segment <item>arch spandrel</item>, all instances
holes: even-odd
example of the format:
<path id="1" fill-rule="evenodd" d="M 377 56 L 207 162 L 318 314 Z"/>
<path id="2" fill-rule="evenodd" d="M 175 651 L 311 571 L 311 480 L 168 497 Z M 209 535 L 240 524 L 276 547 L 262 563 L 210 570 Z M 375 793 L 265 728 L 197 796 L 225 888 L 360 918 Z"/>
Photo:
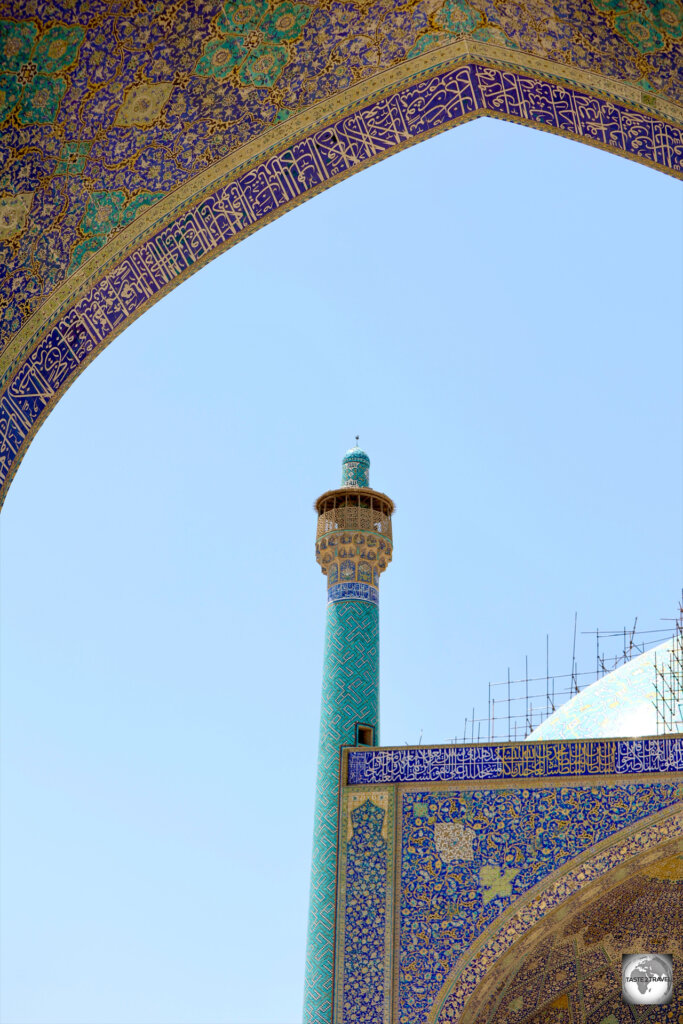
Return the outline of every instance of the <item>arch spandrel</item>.
<path id="1" fill-rule="evenodd" d="M 477 116 L 495 116 L 577 139 L 683 178 L 683 8 L 679 0 L 532 0 L 507 7 L 489 0 L 256 0 L 185 0 L 157 5 L 134 0 L 115 11 L 103 0 L 27 0 L 22 4 L 0 4 L 0 114 L 3 136 L 0 173 L 0 273 L 3 277 L 0 317 L 0 484 L 2 497 L 37 428 L 75 377 L 133 319 L 207 261 L 300 202 L 391 153 Z"/>
<path id="2" fill-rule="evenodd" d="M 591 882 L 548 920 L 530 930 L 518 949 L 511 950 L 474 994 L 460 1018 L 461 1024 L 543 1024 L 588 1021 L 602 1024 L 623 1018 L 633 1019 L 621 999 L 621 960 L 623 952 L 667 952 L 677 965 L 683 955 L 683 844 L 667 844 L 656 859 L 637 857 L 614 871 L 600 882 Z M 679 991 L 670 1004 L 657 1008 L 661 1024 L 680 1020 L 683 998 Z"/>
<path id="3" fill-rule="evenodd" d="M 611 1013 L 609 1006 L 595 1018 L 592 1014 L 611 999 L 619 1003 L 621 952 L 673 952 L 676 963 L 683 954 L 683 819 L 679 804 L 676 810 L 655 816 L 597 846 L 556 872 L 514 904 L 486 930 L 449 975 L 429 1015 L 429 1024 L 541 1024 L 553 1021 L 589 1021 L 598 1024 Z M 683 1004 L 681 995 L 671 1010 L 679 1014 Z"/>

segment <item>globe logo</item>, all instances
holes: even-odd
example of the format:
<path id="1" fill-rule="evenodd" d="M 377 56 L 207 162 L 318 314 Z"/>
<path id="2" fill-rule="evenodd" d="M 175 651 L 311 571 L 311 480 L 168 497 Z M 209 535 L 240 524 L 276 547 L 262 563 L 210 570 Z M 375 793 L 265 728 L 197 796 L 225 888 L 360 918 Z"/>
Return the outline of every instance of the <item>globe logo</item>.
<path id="1" fill-rule="evenodd" d="M 626 1003 L 638 1005 L 663 1005 L 671 1002 L 673 994 L 673 956 L 663 954 L 624 954 L 622 958 L 622 997 Z"/>

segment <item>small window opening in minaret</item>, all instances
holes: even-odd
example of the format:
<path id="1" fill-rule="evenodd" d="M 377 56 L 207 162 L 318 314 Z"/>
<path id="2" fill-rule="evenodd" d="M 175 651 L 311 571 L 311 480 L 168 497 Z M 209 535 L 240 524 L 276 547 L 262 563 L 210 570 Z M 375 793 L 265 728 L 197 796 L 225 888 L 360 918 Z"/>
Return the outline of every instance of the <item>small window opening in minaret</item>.
<path id="1" fill-rule="evenodd" d="M 374 730 L 372 726 L 368 725 L 364 725 L 359 723 L 356 728 L 357 730 L 357 745 L 366 745 L 370 746 L 374 745 Z"/>

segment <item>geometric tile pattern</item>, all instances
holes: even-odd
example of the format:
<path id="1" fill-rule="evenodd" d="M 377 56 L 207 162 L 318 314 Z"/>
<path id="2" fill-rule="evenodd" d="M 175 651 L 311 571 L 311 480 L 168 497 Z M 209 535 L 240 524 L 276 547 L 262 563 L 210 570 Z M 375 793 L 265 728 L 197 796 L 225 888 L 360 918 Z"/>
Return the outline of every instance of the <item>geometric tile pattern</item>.
<path id="1" fill-rule="evenodd" d="M 494 0 L 195 0 L 123 4 L 92 0 L 0 2 L 0 340 L 4 401 L 0 435 L 2 478 L 6 485 L 35 429 L 77 373 L 132 319 L 204 263 L 279 214 L 345 176 L 424 137 L 479 115 L 497 116 L 585 141 L 680 176 L 683 172 L 683 13 L 680 0 L 524 0 L 510 6 Z"/>
<path id="2" fill-rule="evenodd" d="M 339 756 L 342 745 L 355 743 L 354 725 L 359 722 L 372 725 L 378 737 L 379 671 L 379 609 L 376 604 L 363 600 L 342 600 L 328 603 L 327 610 L 315 810 L 304 1004 L 304 1024 L 329 1024 L 332 1010 L 332 986 L 338 819 L 339 775 Z M 362 814 L 358 820 L 359 833 L 365 819 Z M 352 816 L 355 834 L 357 820 Z"/>
<path id="3" fill-rule="evenodd" d="M 551 741 L 513 744 L 361 750 L 348 752 L 348 785 L 406 782 L 530 778 L 615 774 L 664 773 L 683 771 L 683 736 L 659 739 Z"/>

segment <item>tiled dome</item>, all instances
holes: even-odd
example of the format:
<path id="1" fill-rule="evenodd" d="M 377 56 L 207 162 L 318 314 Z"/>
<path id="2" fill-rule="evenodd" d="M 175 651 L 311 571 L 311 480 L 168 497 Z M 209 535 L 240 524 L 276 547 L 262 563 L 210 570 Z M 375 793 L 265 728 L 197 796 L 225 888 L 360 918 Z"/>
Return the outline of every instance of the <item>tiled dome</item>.
<path id="1" fill-rule="evenodd" d="M 346 452 L 342 460 L 342 486 L 361 487 L 369 487 L 369 475 L 370 459 L 366 452 L 356 446 Z"/>
<path id="2" fill-rule="evenodd" d="M 638 656 L 591 684 L 559 708 L 531 733 L 528 738 L 534 740 L 615 737 L 635 737 L 656 735 L 655 689 L 656 667 L 663 669 L 667 668 L 675 639 L 670 640 Z"/>

